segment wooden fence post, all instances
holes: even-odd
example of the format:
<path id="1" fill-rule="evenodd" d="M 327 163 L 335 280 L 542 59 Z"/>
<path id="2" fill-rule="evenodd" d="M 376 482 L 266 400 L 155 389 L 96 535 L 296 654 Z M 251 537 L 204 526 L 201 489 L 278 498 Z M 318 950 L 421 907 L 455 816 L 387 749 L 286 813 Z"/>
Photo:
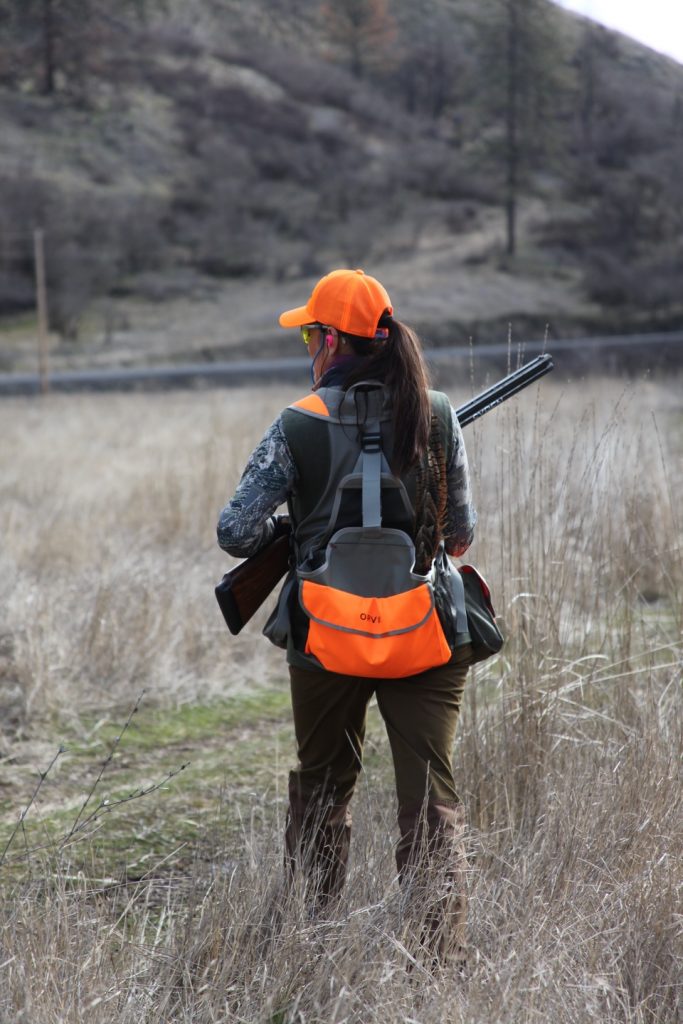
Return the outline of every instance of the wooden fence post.
<path id="1" fill-rule="evenodd" d="M 48 318 L 44 250 L 44 233 L 42 229 L 34 229 L 34 248 L 38 333 L 38 355 L 40 386 L 41 393 L 46 394 L 49 389 L 48 350 Z"/>

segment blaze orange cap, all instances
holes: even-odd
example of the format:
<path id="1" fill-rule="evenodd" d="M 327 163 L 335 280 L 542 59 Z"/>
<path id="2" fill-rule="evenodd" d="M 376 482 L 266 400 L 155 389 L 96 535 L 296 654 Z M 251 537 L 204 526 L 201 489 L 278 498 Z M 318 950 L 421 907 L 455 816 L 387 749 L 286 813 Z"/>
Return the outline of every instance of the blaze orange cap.
<path id="1" fill-rule="evenodd" d="M 336 328 L 341 332 L 371 338 L 375 336 L 380 318 L 384 312 L 393 313 L 393 308 L 388 293 L 381 283 L 360 269 L 338 269 L 324 276 L 316 285 L 306 305 L 283 312 L 279 318 L 280 325 L 284 327 L 297 327 L 312 323 L 319 323 Z"/>

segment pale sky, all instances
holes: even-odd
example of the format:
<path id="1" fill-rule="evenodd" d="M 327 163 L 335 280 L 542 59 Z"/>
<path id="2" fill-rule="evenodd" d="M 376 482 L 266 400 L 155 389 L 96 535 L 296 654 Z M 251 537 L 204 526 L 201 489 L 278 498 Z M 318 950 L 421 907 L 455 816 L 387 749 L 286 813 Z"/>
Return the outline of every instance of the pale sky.
<path id="1" fill-rule="evenodd" d="M 610 0 L 555 0 L 562 6 L 582 14 L 635 38 L 651 48 L 667 54 L 683 64 L 683 0 Z"/>

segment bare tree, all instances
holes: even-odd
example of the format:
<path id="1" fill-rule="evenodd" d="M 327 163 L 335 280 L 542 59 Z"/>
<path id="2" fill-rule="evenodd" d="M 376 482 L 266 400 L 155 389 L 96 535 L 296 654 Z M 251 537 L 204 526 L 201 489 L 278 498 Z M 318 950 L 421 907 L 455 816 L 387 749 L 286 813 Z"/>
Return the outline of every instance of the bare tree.
<path id="1" fill-rule="evenodd" d="M 469 77 L 468 59 L 464 37 L 464 22 L 434 0 L 411 0 L 407 3 L 395 4 L 394 10 L 398 29 L 396 50 L 398 62 L 395 69 L 394 84 L 398 95 L 403 96 L 406 108 L 412 113 L 424 114 L 436 120 L 445 115 L 452 116 L 462 100 L 465 84 Z"/>
<path id="2" fill-rule="evenodd" d="M 165 0 L 120 0 L 115 7 L 102 0 L 0 0 L 1 53 L 3 62 L 11 67 L 13 78 L 31 79 L 46 96 L 59 90 L 60 81 L 81 81 L 93 60 L 106 51 L 113 34 L 126 28 L 126 19 L 132 12 L 141 18 L 154 6 Z"/>
<path id="3" fill-rule="evenodd" d="M 487 107 L 502 130 L 502 144 L 499 151 L 504 174 L 504 201 L 506 224 L 506 247 L 509 255 L 514 255 L 517 247 L 517 210 L 523 172 L 548 154 L 563 103 L 563 89 L 566 79 L 566 63 L 562 46 L 562 35 L 557 29 L 557 8 L 547 0 L 494 0 L 486 7 L 480 23 L 484 59 L 481 72 L 481 89 Z"/>
<path id="4" fill-rule="evenodd" d="M 329 40 L 339 46 L 347 55 L 351 72 L 358 78 L 364 77 L 368 69 L 382 63 L 387 57 L 396 34 L 396 23 L 389 11 L 388 0 L 334 0 L 334 2 L 324 3 L 321 8 L 324 30 Z"/>

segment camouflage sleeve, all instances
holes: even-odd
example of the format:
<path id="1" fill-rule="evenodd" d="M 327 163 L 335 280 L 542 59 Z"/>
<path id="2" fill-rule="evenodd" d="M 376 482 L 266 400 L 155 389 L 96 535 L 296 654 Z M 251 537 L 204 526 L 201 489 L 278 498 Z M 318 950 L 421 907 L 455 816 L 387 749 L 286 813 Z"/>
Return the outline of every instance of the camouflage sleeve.
<path id="1" fill-rule="evenodd" d="M 234 557 L 249 557 L 270 542 L 274 534 L 275 524 L 273 513 L 286 499 L 293 488 L 296 474 L 296 468 L 279 417 L 271 426 L 249 458 L 236 492 L 220 514 L 217 530 L 218 545 Z"/>
<path id="2" fill-rule="evenodd" d="M 446 545 L 448 553 L 455 556 L 461 556 L 472 543 L 477 516 L 472 500 L 468 461 L 461 428 L 454 409 L 452 409 L 454 440 L 452 453 L 447 469 L 448 487 L 447 510 Z"/>

